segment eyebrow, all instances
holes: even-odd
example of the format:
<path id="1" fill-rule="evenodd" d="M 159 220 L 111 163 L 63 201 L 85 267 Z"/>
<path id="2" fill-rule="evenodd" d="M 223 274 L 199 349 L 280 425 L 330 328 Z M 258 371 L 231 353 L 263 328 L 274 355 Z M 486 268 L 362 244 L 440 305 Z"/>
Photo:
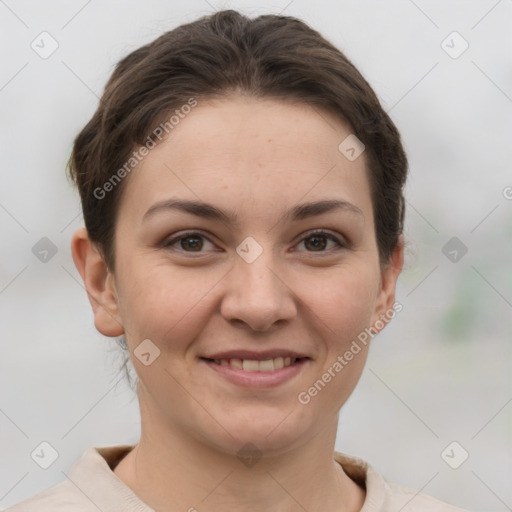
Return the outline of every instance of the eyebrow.
<path id="1" fill-rule="evenodd" d="M 144 222 L 156 214 L 172 210 L 180 211 L 200 217 L 221 221 L 227 223 L 237 224 L 239 221 L 238 215 L 232 211 L 224 211 L 210 204 L 204 202 L 181 199 L 170 199 L 156 203 L 149 208 L 145 213 L 142 220 Z M 296 221 L 316 216 L 336 210 L 343 210 L 358 214 L 364 219 L 364 215 L 361 209 L 349 202 L 344 200 L 336 200 L 332 199 L 306 203 L 298 205 L 285 212 L 281 219 L 283 221 L 287 220 Z"/>

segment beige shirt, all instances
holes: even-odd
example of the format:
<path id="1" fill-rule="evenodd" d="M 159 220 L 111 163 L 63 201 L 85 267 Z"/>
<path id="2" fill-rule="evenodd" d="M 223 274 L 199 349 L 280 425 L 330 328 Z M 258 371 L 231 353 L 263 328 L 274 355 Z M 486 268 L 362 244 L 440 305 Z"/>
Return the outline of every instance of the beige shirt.
<path id="1" fill-rule="evenodd" d="M 74 464 L 70 470 L 66 480 L 21 502 L 4 512 L 153 512 L 155 511 L 140 500 L 119 478 L 112 470 L 133 447 L 127 444 L 119 446 L 89 447 Z M 366 462 L 358 458 L 335 452 L 335 458 L 342 466 L 347 475 L 361 485 L 366 486 L 366 498 L 361 512 L 468 512 L 426 495 L 385 481 L 381 475 Z"/>

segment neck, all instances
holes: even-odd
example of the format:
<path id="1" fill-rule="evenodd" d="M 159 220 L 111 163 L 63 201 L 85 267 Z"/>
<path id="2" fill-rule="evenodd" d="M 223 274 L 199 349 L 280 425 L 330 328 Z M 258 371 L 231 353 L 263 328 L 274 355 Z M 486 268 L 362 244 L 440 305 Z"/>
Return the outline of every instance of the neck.
<path id="1" fill-rule="evenodd" d="M 253 512 L 264 510 L 275 512 L 290 512 L 300 510 L 313 510 L 355 512 L 362 509 L 365 494 L 364 490 L 348 477 L 341 466 L 333 459 L 334 445 L 337 426 L 337 417 L 333 419 L 332 424 L 306 443 L 283 454 L 252 459 L 225 453 L 216 449 L 186 432 L 170 428 L 168 424 L 156 422 L 153 415 L 150 430 L 142 420 L 141 440 L 113 471 L 140 499 L 157 512 L 183 511 L 202 512 L 222 510 Z"/>

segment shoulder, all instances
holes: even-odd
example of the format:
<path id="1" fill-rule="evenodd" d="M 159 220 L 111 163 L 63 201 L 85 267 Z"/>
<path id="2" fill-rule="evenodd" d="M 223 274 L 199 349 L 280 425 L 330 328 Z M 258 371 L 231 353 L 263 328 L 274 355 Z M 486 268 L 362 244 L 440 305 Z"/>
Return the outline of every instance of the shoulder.
<path id="1" fill-rule="evenodd" d="M 383 510 L 399 510 L 402 512 L 469 512 L 465 510 L 439 500 L 433 497 L 388 481 L 384 483 L 386 491 L 386 496 L 385 500 L 386 506 Z"/>
<path id="2" fill-rule="evenodd" d="M 360 485 L 366 488 L 366 497 L 362 511 L 363 512 L 469 512 L 462 509 L 441 501 L 433 497 L 385 480 L 378 471 L 363 459 L 335 451 L 335 459 L 343 468 L 346 474 Z"/>
<path id="3" fill-rule="evenodd" d="M 64 480 L 53 486 L 8 508 L 5 512 L 98 512 L 98 510 L 127 510 L 141 512 L 153 512 L 150 508 L 146 507 L 121 480 L 117 478 L 112 469 L 133 447 L 132 444 L 119 446 L 91 447 L 85 450 L 75 462 Z"/>
<path id="4" fill-rule="evenodd" d="M 5 512 L 68 512 L 72 511 L 77 512 L 98 512 L 97 507 L 91 502 L 75 487 L 68 481 L 63 481 L 31 497 L 24 500 L 5 510 Z"/>

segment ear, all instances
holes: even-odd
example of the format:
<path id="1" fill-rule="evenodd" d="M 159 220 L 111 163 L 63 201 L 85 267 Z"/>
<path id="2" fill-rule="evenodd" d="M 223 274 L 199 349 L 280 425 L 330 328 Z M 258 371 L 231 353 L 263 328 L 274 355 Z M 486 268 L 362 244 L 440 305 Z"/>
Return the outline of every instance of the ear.
<path id="1" fill-rule="evenodd" d="M 385 326 L 395 315 L 395 313 L 402 309 L 401 305 L 398 307 L 395 306 L 395 297 L 396 283 L 403 266 L 404 260 L 404 240 L 402 235 L 400 235 L 398 242 L 386 265 L 381 270 L 380 290 L 376 302 L 375 310 L 372 319 L 372 330 L 379 333 Z"/>
<path id="2" fill-rule="evenodd" d="M 75 265 L 83 280 L 94 315 L 94 321 L 96 329 L 105 336 L 116 337 L 125 333 L 121 320 L 115 283 L 114 276 L 108 269 L 104 260 L 89 238 L 86 228 L 81 228 L 74 233 L 71 244 L 71 251 Z"/>

